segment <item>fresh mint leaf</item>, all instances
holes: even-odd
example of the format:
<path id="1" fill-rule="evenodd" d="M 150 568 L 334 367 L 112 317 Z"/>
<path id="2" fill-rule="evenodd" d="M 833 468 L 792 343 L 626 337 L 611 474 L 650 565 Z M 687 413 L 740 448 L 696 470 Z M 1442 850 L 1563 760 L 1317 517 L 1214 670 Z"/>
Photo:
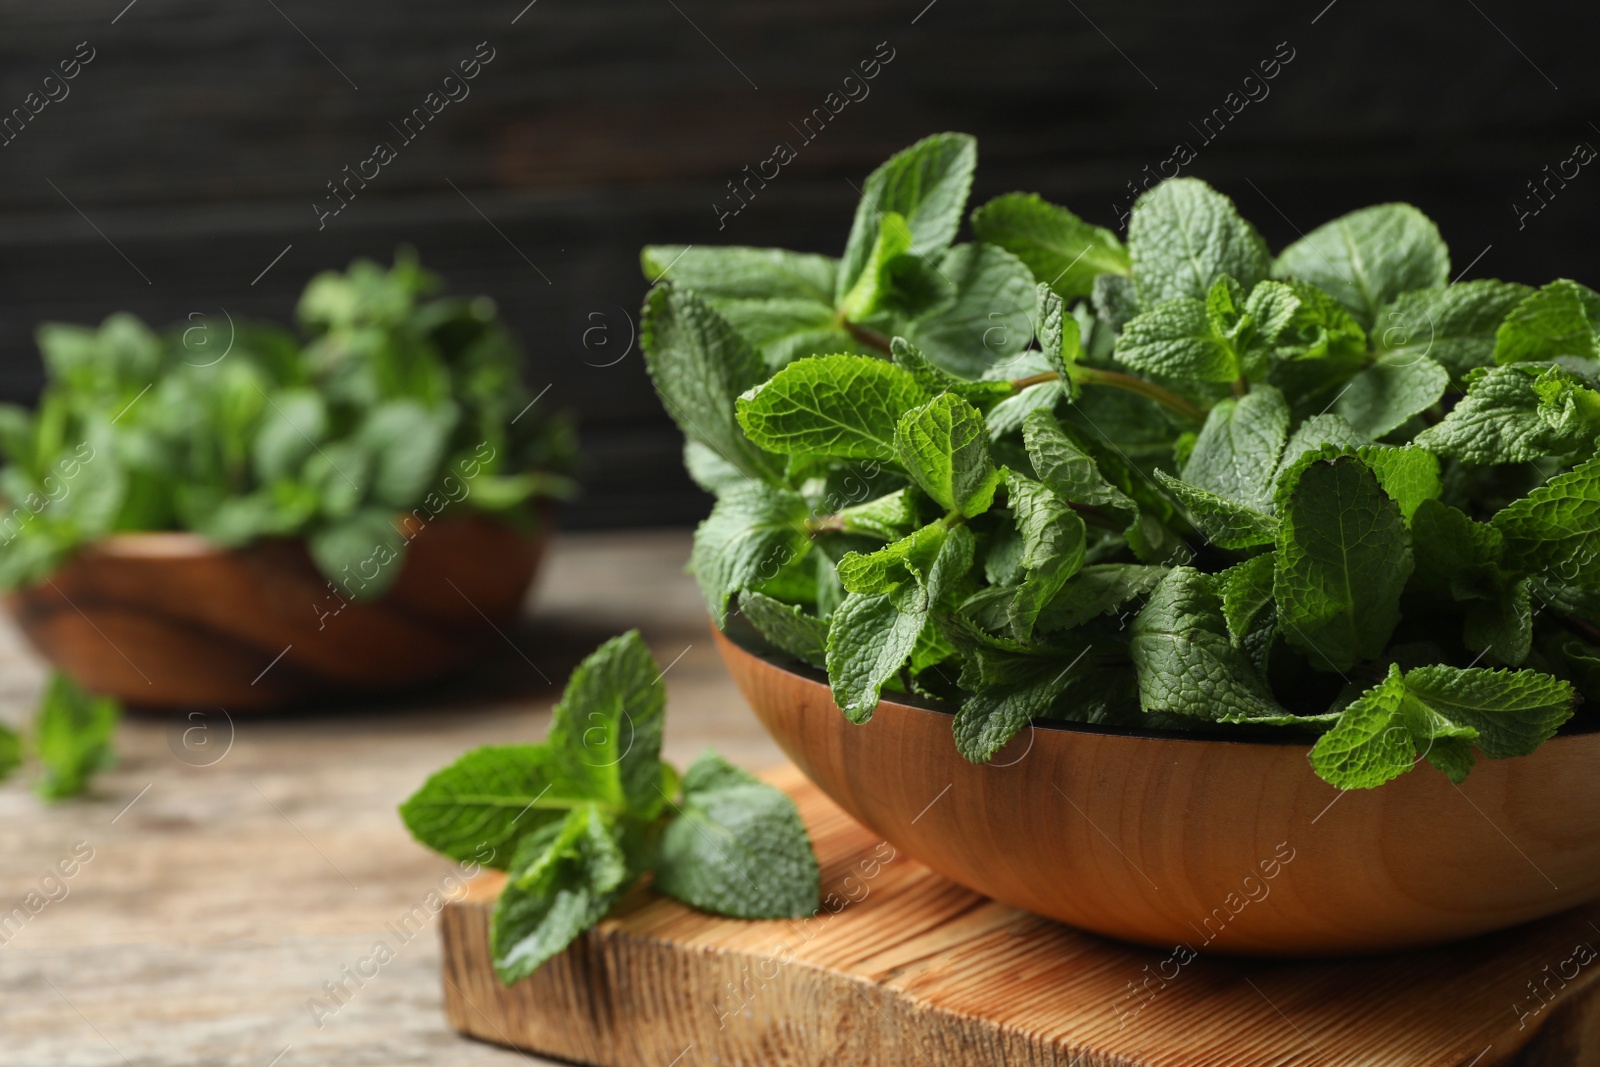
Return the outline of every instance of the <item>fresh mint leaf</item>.
<path id="1" fill-rule="evenodd" d="M 1356 430 L 1341 416 L 1334 414 L 1319 414 L 1306 419 L 1296 429 L 1285 446 L 1274 479 L 1274 484 L 1280 484 L 1285 474 L 1307 454 L 1330 448 L 1352 452 L 1371 444 L 1370 438 Z"/>
<path id="2" fill-rule="evenodd" d="M 1248 289 L 1267 276 L 1271 261 L 1265 242 L 1251 225 L 1240 217 L 1229 199 L 1198 179 L 1177 178 L 1163 182 L 1141 196 L 1134 206 L 1128 229 L 1129 249 L 1139 304 L 1146 309 L 1178 297 L 1204 300 L 1219 277 L 1227 274 Z"/>
<path id="3" fill-rule="evenodd" d="M 576 798 L 548 745 L 480 746 L 431 776 L 399 809 L 403 821 L 419 843 L 460 862 L 476 862 L 494 869 L 509 870 L 518 842 L 525 836 L 552 823 L 559 823 L 581 798 Z"/>
<path id="4" fill-rule="evenodd" d="M 1273 268 L 1273 276 L 1312 283 L 1335 297 L 1365 330 L 1373 330 L 1379 310 L 1406 292 L 1444 286 L 1449 279 L 1449 254 L 1434 223 L 1410 204 L 1384 204 L 1358 210 L 1322 225 L 1284 249 Z"/>
<path id="5" fill-rule="evenodd" d="M 986 763 L 1033 719 L 1044 717 L 1072 685 L 1074 672 L 1080 668 L 1077 662 L 1058 663 L 1051 659 L 1018 656 L 1027 663 L 1025 670 L 1001 683 L 980 686 L 964 701 L 953 722 L 953 731 L 957 749 L 969 762 Z"/>
<path id="6" fill-rule="evenodd" d="M 1275 358 L 1293 363 L 1324 360 L 1357 362 L 1366 360 L 1367 334 L 1338 301 L 1317 286 L 1291 279 L 1287 283 L 1288 297 L 1274 287 L 1278 282 L 1262 282 L 1252 294 L 1252 302 L 1272 300 L 1272 307 L 1259 309 L 1258 314 L 1268 316 L 1275 326 L 1292 296 L 1293 306 L 1286 324 L 1272 335 Z"/>
<path id="7" fill-rule="evenodd" d="M 697 440 L 691 438 L 684 441 L 684 465 L 692 480 L 702 489 L 715 495 L 733 486 L 741 484 L 749 480 L 746 474 L 711 448 Z"/>
<path id="8" fill-rule="evenodd" d="M 1230 635 L 1235 644 L 1242 647 L 1244 640 L 1252 631 L 1261 612 L 1273 604 L 1276 560 L 1273 553 L 1269 552 L 1252 557 L 1223 571 L 1216 576 L 1216 584 L 1221 596 L 1222 612 Z"/>
<path id="9" fill-rule="evenodd" d="M 1064 500 L 1102 511 L 1125 526 L 1135 526 L 1141 515 L 1136 502 L 1105 479 L 1092 457 L 1069 436 L 1050 412 L 1037 412 L 1030 415 L 1023 425 L 1023 436 L 1029 457 L 1040 480 Z"/>
<path id="10" fill-rule="evenodd" d="M 1102 274 L 1127 275 L 1131 268 L 1130 259 L 1120 240 L 1110 230 L 1088 224 L 1066 209 L 1047 202 L 1035 194 L 1011 193 L 995 198 L 972 214 L 973 231 L 979 240 L 1002 247 L 1024 261 L 1038 282 L 1048 285 L 1064 299 L 1088 296 L 1097 276 Z"/>
<path id="11" fill-rule="evenodd" d="M 1556 729 L 1572 715 L 1575 694 L 1570 683 L 1532 670 L 1509 671 L 1478 668 L 1462 669 L 1444 665 L 1417 667 L 1405 673 L 1407 693 L 1450 721 L 1477 731 L 1476 744 L 1488 757 L 1496 759 L 1527 755 L 1555 734 Z"/>
<path id="12" fill-rule="evenodd" d="M 1076 397 L 1076 385 L 1072 377 L 1072 368 L 1082 356 L 1082 335 L 1079 323 L 1066 308 L 1064 300 L 1046 284 L 1041 283 L 1036 289 L 1035 322 L 1039 346 L 1062 384 Z"/>
<path id="13" fill-rule="evenodd" d="M 1411 519 L 1416 564 L 1415 577 L 1418 585 L 1439 595 L 1454 595 L 1458 600 L 1484 595 L 1495 586 L 1502 554 L 1503 536 L 1495 526 L 1475 521 L 1458 509 L 1434 499 L 1420 502 Z"/>
<path id="14" fill-rule="evenodd" d="M 953 393 L 945 393 L 902 415 L 894 433 L 895 450 L 900 464 L 909 472 L 916 484 L 942 507 L 972 518 L 989 509 L 1001 477 L 989 454 L 987 429 L 983 416 L 969 403 Z"/>
<path id="15" fill-rule="evenodd" d="M 796 493 L 760 482 L 748 482 L 724 489 L 708 517 L 695 531 L 690 565 L 716 625 L 723 626 L 729 596 L 773 575 L 782 567 L 805 554 L 811 547 L 806 525 L 810 510 L 804 498 Z"/>
<path id="16" fill-rule="evenodd" d="M 683 800 L 678 817 L 668 824 L 662 836 L 654 887 L 689 905 L 715 914 L 747 919 L 802 918 L 815 912 L 819 905 L 819 871 L 808 834 L 791 799 L 781 791 L 749 776 L 708 750 L 691 765 L 683 778 Z"/>
<path id="17" fill-rule="evenodd" d="M 1399 506 L 1384 493 L 1372 471 L 1356 457 L 1310 455 L 1286 474 L 1278 495 L 1279 526 L 1275 586 L 1276 609 L 1286 639 L 1307 654 L 1314 668 L 1345 672 L 1359 660 L 1379 657 L 1400 618 L 1399 597 L 1414 567 L 1410 538 Z"/>
<path id="18" fill-rule="evenodd" d="M 867 178 L 836 280 L 835 297 L 841 299 L 855 284 L 876 245 L 882 217 L 891 211 L 904 217 L 912 238 L 911 253 L 926 257 L 943 253 L 955 237 L 973 179 L 977 155 L 975 139 L 965 134 L 947 133 L 930 136 L 891 157 Z"/>
<path id="19" fill-rule="evenodd" d="M 1405 522 L 1410 523 L 1418 507 L 1425 501 L 1438 499 L 1443 490 L 1437 458 L 1425 449 L 1414 446 L 1374 446 L 1359 446 L 1354 452 L 1372 471 L 1386 495 L 1398 505 Z"/>
<path id="20" fill-rule="evenodd" d="M 1418 435 L 1414 443 L 1439 455 L 1481 465 L 1519 463 L 1551 456 L 1567 455 L 1590 447 L 1600 428 L 1600 394 L 1558 365 L 1526 362 L 1476 370 L 1467 377 L 1468 393 L 1441 422 Z"/>
<path id="21" fill-rule="evenodd" d="M 920 511 L 917 490 L 908 487 L 840 510 L 837 516 L 841 532 L 880 537 L 887 541 L 896 541 L 910 534 L 919 524 Z"/>
<path id="22" fill-rule="evenodd" d="M 603 805 L 611 812 L 627 812 L 645 818 L 653 817 L 665 802 L 661 789 L 660 746 L 666 692 L 659 669 L 636 629 L 602 644 L 572 672 L 560 701 L 556 705 L 547 741 L 563 789 Z"/>
<path id="23" fill-rule="evenodd" d="M 647 368 L 668 412 L 688 437 L 703 444 L 752 478 L 775 478 L 778 463 L 749 440 L 741 430 L 735 414 L 735 399 L 766 377 L 763 359 L 707 304 L 694 294 L 669 286 L 657 286 L 647 297 L 640 332 Z"/>
<path id="24" fill-rule="evenodd" d="M 785 603 L 759 592 L 745 592 L 740 595 L 739 610 L 772 646 L 817 669 L 825 669 L 828 622 L 806 611 L 801 605 Z"/>
<path id="25" fill-rule="evenodd" d="M 1527 361 L 1547 361 L 1565 357 L 1592 359 L 1598 354 L 1595 331 L 1600 325 L 1600 294 L 1571 280 L 1559 279 L 1528 295 L 1509 312 L 1495 333 L 1494 361 L 1501 365 Z"/>
<path id="26" fill-rule="evenodd" d="M 1254 508 L 1172 477 L 1164 471 L 1157 470 L 1154 477 L 1188 510 L 1196 525 L 1208 542 L 1226 549 L 1241 550 L 1274 543 L 1279 525 L 1273 516 Z"/>
<path id="27" fill-rule="evenodd" d="M 894 457 L 895 426 L 906 413 L 930 399 L 911 372 L 879 359 L 856 356 L 825 356 L 797 361 L 738 399 L 736 416 L 751 440 L 770 452 L 794 455 L 818 454 L 846 458 L 887 460 Z"/>
<path id="28" fill-rule="evenodd" d="M 1140 707 L 1147 713 L 1164 712 L 1222 722 L 1282 718 L 1285 714 L 1243 651 L 1231 642 L 1214 578 L 1189 567 L 1176 567 L 1165 576 L 1130 629 L 1129 652 L 1138 675 Z"/>
<path id="29" fill-rule="evenodd" d="M 1383 437 L 1440 401 L 1450 383 L 1450 374 L 1443 366 L 1424 356 L 1407 354 L 1399 356 L 1385 356 L 1353 378 L 1336 403 L 1335 411 L 1360 433 L 1375 439 Z"/>
<path id="30" fill-rule="evenodd" d="M 1489 599 L 1469 604 L 1464 622 L 1462 639 L 1468 648 L 1475 648 L 1492 663 L 1519 666 L 1530 654 L 1533 636 L 1533 611 L 1530 579 L 1523 578 L 1502 584 Z"/>
<path id="31" fill-rule="evenodd" d="M 1128 321 L 1118 339 L 1115 352 L 1118 361 L 1136 370 L 1160 377 L 1192 382 L 1232 382 L 1241 376 L 1240 361 L 1231 344 L 1214 332 L 1206 303 L 1202 300 L 1184 297 L 1160 303 Z"/>
<path id="32" fill-rule="evenodd" d="M 1014 471 L 1007 470 L 1006 477 L 1009 504 L 1022 539 L 1021 568 L 1025 574 L 1010 607 L 1010 630 L 1016 640 L 1026 642 L 1031 636 L 1038 616 L 1067 580 L 1082 567 L 1086 548 L 1086 528 L 1084 522 L 1071 508 L 1068 502 L 1046 486 Z"/>
<path id="33" fill-rule="evenodd" d="M 1272 386 L 1261 385 L 1239 400 L 1223 400 L 1212 408 L 1182 472 L 1184 482 L 1264 514 L 1273 512 L 1274 474 L 1288 435 L 1291 412 L 1282 394 Z"/>
<path id="34" fill-rule="evenodd" d="M 710 301 L 790 299 L 833 305 L 839 261 L 829 257 L 768 248 L 687 246 L 645 246 L 640 255 L 645 278 L 652 283 L 664 280 L 692 291 Z"/>
<path id="35" fill-rule="evenodd" d="M 1035 628 L 1038 633 L 1052 633 L 1076 628 L 1099 616 L 1115 612 L 1130 601 L 1149 594 L 1166 574 L 1169 568 L 1163 566 L 1119 563 L 1086 566 L 1070 577 L 1039 614 Z"/>
<path id="36" fill-rule="evenodd" d="M 909 252 L 913 241 L 912 235 L 904 217 L 897 212 L 887 211 L 881 217 L 877 234 L 870 253 L 850 291 L 844 294 L 838 304 L 838 313 L 848 320 L 857 321 L 875 313 L 883 307 L 893 287 L 890 269 L 891 262 Z"/>
<path id="37" fill-rule="evenodd" d="M 851 591 L 830 618 L 826 667 L 836 703 L 854 723 L 870 719 L 883 685 L 905 665 L 933 608 L 972 566 L 975 542 L 970 531 L 961 525 L 936 538 L 926 533 L 914 534 L 898 556 L 878 562 L 863 561 L 858 571 L 847 556 L 839 565 L 840 578 Z"/>
<path id="38" fill-rule="evenodd" d="M 1008 366 L 1030 344 L 1033 334 L 1032 314 L 1035 306 L 1035 283 L 1025 264 L 1005 250 L 990 244 L 963 244 L 950 249 L 937 264 L 937 275 L 953 284 L 956 293 L 951 301 L 905 323 L 904 332 L 933 363 L 949 371 L 972 379 Z"/>
<path id="39" fill-rule="evenodd" d="M 491 919 L 490 945 L 497 976 L 507 986 L 528 976 L 604 917 L 630 878 L 615 826 L 596 804 L 584 804 L 570 811 L 563 822 L 548 825 L 524 840 Z"/>
<path id="40" fill-rule="evenodd" d="M 891 353 L 894 364 L 909 371 L 922 389 L 931 397 L 946 392 L 955 393 L 982 410 L 992 407 L 996 403 L 1014 395 L 1016 388 L 1008 381 L 975 381 L 959 377 L 931 363 L 913 343 L 902 337 L 894 337 L 891 342 Z"/>
<path id="41" fill-rule="evenodd" d="M 1512 503 L 1493 516 L 1492 526 L 1504 536 L 1507 562 L 1525 573 L 1552 571 L 1586 589 L 1600 592 L 1600 575 L 1593 564 L 1600 558 L 1600 458 L 1595 458 L 1557 476 L 1524 497 Z"/>
<path id="42" fill-rule="evenodd" d="M 1450 777 L 1459 782 L 1471 764 L 1470 751 L 1462 752 L 1461 746 L 1477 737 L 1474 729 L 1453 724 L 1410 696 L 1398 666 L 1392 665 L 1386 678 L 1343 709 L 1335 725 L 1319 739 L 1308 757 L 1318 776 L 1341 789 L 1374 788 L 1408 771 L 1423 757 L 1436 758 L 1453 772 Z"/>
<path id="43" fill-rule="evenodd" d="M 94 697 L 84 691 L 64 672 L 57 670 L 50 677 L 37 709 L 34 725 L 33 742 L 43 773 L 35 788 L 48 801 L 66 798 L 85 792 L 91 776 L 116 762 L 112 742 L 122 712 L 116 701 L 108 697 Z"/>
<path id="44" fill-rule="evenodd" d="M 1526 285 L 1485 279 L 1403 293 L 1380 311 L 1372 328 L 1373 347 L 1393 358 L 1425 355 L 1446 368 L 1458 382 L 1475 368 L 1493 365 L 1497 330 L 1509 312 L 1534 291 Z"/>

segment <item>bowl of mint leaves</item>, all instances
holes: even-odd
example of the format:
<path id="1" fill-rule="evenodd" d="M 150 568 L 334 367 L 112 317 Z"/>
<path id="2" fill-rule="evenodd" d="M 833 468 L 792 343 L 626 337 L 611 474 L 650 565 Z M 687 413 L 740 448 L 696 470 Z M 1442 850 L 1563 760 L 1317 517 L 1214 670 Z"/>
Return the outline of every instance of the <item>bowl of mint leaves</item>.
<path id="1" fill-rule="evenodd" d="M 439 281 L 403 251 L 390 269 L 365 260 L 311 279 L 298 305 L 299 331 L 216 316 L 156 333 L 128 314 L 113 315 L 97 328 L 45 323 L 37 332 L 48 380 L 35 411 L 0 405 L 0 502 L 0 580 L 10 611 L 31 643 L 87 689 L 146 706 L 264 707 L 333 694 L 411 687 L 459 668 L 485 646 L 479 631 L 514 620 L 542 554 L 551 498 L 570 494 L 571 433 L 564 420 L 533 407 L 520 378 L 521 353 L 489 298 L 438 297 Z"/>
<path id="2" fill-rule="evenodd" d="M 1168 179 L 1137 199 L 1123 238 L 1033 194 L 1003 194 L 970 214 L 971 241 L 956 243 L 977 161 L 972 137 L 942 133 L 898 153 L 869 177 L 841 257 L 742 247 L 647 246 L 643 341 L 657 393 L 686 436 L 685 466 L 716 502 L 695 535 L 691 564 L 727 660 L 759 717 L 805 772 L 852 814 L 942 873 L 998 898 L 1096 931 L 1153 944 L 1260 953 L 1340 953 L 1436 942 L 1529 920 L 1600 897 L 1600 733 L 1583 697 L 1600 694 L 1600 347 L 1600 294 L 1575 281 L 1461 280 L 1436 225 L 1409 204 L 1365 207 L 1313 229 L 1274 254 L 1228 198 L 1196 178 Z"/>

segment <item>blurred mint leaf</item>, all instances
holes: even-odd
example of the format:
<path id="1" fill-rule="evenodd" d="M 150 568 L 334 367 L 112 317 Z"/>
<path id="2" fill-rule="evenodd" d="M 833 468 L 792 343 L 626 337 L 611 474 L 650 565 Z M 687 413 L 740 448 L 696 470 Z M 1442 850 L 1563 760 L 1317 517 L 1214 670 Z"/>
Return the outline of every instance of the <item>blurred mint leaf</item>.
<path id="1" fill-rule="evenodd" d="M 1378 351 L 1396 357 L 1425 356 L 1445 367 L 1458 382 L 1476 367 L 1493 365 L 1497 330 L 1508 313 L 1535 290 L 1520 284 L 1487 279 L 1456 283 L 1442 288 L 1421 289 L 1401 294 L 1380 311 L 1372 327 L 1372 343 Z"/>
<path id="2" fill-rule="evenodd" d="M 1559 279 L 1528 295 L 1508 313 L 1495 334 L 1494 361 L 1501 365 L 1527 361 L 1549 361 L 1560 357 L 1593 358 L 1598 354 L 1595 331 L 1600 325 L 1600 294 L 1571 280 Z"/>
<path id="3" fill-rule="evenodd" d="M 405 538 L 395 529 L 395 516 L 390 510 L 369 508 L 358 511 L 345 520 L 314 530 L 308 538 L 308 548 L 320 571 L 343 590 L 357 599 L 366 600 L 381 596 L 399 576 L 406 544 Z"/>
<path id="4" fill-rule="evenodd" d="M 450 435 L 456 424 L 457 416 L 453 404 L 435 411 L 414 400 L 396 400 L 381 404 L 371 410 L 355 433 L 355 443 L 367 449 L 376 461 L 371 493 L 376 502 L 400 509 L 415 505 L 436 485 Z"/>
<path id="5" fill-rule="evenodd" d="M 977 378 L 1004 370 L 1032 341 L 1036 286 L 1026 266 L 1010 253 L 992 244 L 960 244 L 944 254 L 937 264 L 937 275 L 954 285 L 954 299 L 906 322 L 903 332 L 936 366 L 968 378 Z"/>
<path id="6" fill-rule="evenodd" d="M 740 595 L 739 604 L 741 613 L 771 645 L 812 667 L 825 670 L 828 622 L 808 612 L 801 605 L 785 603 L 759 592 L 745 592 Z"/>
<path id="7" fill-rule="evenodd" d="M 710 515 L 696 528 L 690 566 L 717 627 L 724 625 L 729 596 L 771 576 L 782 567 L 805 554 L 811 548 L 806 523 L 811 512 L 804 498 L 793 492 L 759 482 L 748 482 L 723 489 Z"/>
<path id="8" fill-rule="evenodd" d="M 0 781 L 6 779 L 22 764 L 23 748 L 21 735 L 4 723 L 0 723 Z"/>
<path id="9" fill-rule="evenodd" d="M 1374 330 L 1380 309 L 1407 292 L 1444 286 L 1449 280 L 1449 252 L 1434 223 L 1410 204 L 1383 204 L 1354 211 L 1324 224 L 1285 248 L 1273 266 L 1273 276 L 1313 283 L 1336 298 L 1365 330 Z"/>
<path id="10" fill-rule="evenodd" d="M 1335 411 L 1358 431 L 1374 439 L 1380 438 L 1402 426 L 1406 421 L 1430 408 L 1442 398 L 1450 383 L 1450 374 L 1444 367 L 1424 355 L 1386 355 L 1354 377 L 1335 405 Z"/>
<path id="11" fill-rule="evenodd" d="M 52 672 L 37 708 L 33 733 L 33 747 L 42 767 L 43 774 L 36 787 L 41 796 L 49 800 L 62 799 L 84 793 L 93 774 L 110 766 L 116 761 L 112 741 L 122 712 L 116 701 L 108 697 L 94 697 L 84 691 L 63 671 Z"/>

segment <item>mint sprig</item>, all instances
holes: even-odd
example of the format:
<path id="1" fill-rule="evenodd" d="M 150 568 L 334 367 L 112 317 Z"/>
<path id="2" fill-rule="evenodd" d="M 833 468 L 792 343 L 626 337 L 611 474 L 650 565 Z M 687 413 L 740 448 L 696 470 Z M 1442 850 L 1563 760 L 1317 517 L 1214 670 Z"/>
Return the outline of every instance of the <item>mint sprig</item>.
<path id="1" fill-rule="evenodd" d="M 697 536 L 692 565 L 718 625 L 752 625 L 775 649 L 826 672 L 843 715 L 865 723 L 885 691 L 926 694 L 958 705 L 953 741 L 968 759 L 987 760 L 1037 717 L 1148 728 L 1290 733 L 1314 745 L 1311 768 L 1341 787 L 1372 787 L 1424 760 L 1457 779 L 1478 759 L 1528 753 L 1579 709 L 1579 690 L 1600 688 L 1600 295 L 1579 283 L 1450 282 L 1450 253 L 1434 224 L 1409 204 L 1376 205 L 1325 223 L 1275 255 L 1227 197 L 1196 178 L 1172 179 L 1136 202 L 1125 240 L 1029 193 L 1005 194 L 972 214 L 973 244 L 956 243 L 975 152 L 969 137 L 944 133 L 899 153 L 871 176 L 842 260 L 754 249 L 647 250 L 648 318 L 693 306 L 704 338 L 647 329 L 646 348 L 670 412 L 708 405 L 684 423 L 691 474 L 720 498 Z"/>
<path id="2" fill-rule="evenodd" d="M 653 871 L 655 888 L 700 909 L 743 918 L 801 917 L 818 906 L 818 871 L 808 836 L 789 797 L 706 752 L 682 777 L 659 757 L 666 693 L 659 668 L 636 630 L 603 644 L 575 669 L 555 710 L 546 742 L 476 748 L 435 774 L 399 808 L 402 819 L 418 842 L 454 859 L 505 870 L 508 878 L 492 917 L 490 942 L 497 974 L 506 985 L 528 976 L 604 917 L 622 893 Z"/>

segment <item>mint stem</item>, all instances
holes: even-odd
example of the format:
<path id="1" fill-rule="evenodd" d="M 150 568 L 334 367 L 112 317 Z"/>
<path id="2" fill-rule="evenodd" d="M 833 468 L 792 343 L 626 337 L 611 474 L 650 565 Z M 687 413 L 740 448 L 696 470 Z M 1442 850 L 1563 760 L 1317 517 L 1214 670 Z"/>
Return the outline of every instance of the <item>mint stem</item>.
<path id="1" fill-rule="evenodd" d="M 1205 422 L 1206 412 L 1181 396 L 1156 384 L 1124 373 L 1098 368 L 1075 365 L 1072 368 L 1073 380 L 1083 385 L 1103 385 L 1118 388 L 1146 397 L 1192 421 Z M 1028 387 L 1060 379 L 1059 373 L 1051 371 L 1011 381 L 1011 385 L 1019 391 Z"/>
<path id="2" fill-rule="evenodd" d="M 867 346 L 875 349 L 885 354 L 889 354 L 891 350 L 891 343 L 889 338 L 874 330 L 856 323 L 840 318 L 839 323 L 852 337 Z"/>

